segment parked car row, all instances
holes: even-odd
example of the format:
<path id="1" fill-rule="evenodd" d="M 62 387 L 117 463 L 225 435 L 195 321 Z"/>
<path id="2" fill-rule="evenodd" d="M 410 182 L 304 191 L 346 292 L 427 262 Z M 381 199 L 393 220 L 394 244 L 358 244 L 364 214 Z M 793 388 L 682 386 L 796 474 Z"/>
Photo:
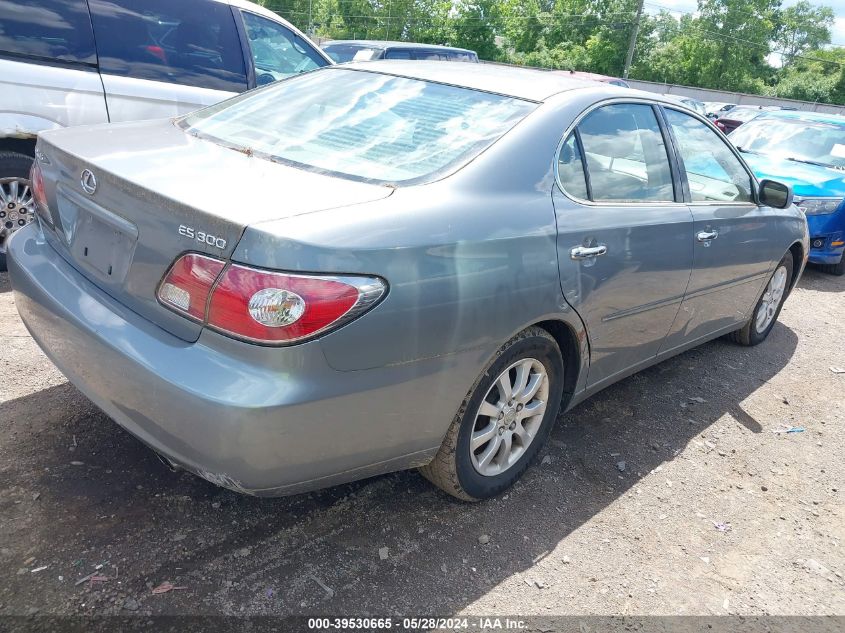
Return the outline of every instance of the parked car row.
<path id="1" fill-rule="evenodd" d="M 772 106 L 740 105 L 734 107 L 718 116 L 713 119 L 714 125 L 725 133 L 729 134 L 741 125 L 751 120 L 764 112 L 769 111 L 780 110 L 780 107 Z"/>
<path id="2" fill-rule="evenodd" d="M 396 42 L 365 40 L 338 40 L 326 42 L 321 48 L 337 63 L 344 63 L 352 61 L 372 61 L 384 59 L 389 60 L 445 61 L 478 62 L 478 55 L 473 51 L 461 48 L 406 42 Z"/>
<path id="3" fill-rule="evenodd" d="M 706 114 L 710 119 L 716 119 L 737 106 L 734 103 L 720 102 L 704 102 Z"/>
<path id="4" fill-rule="evenodd" d="M 666 97 L 673 99 L 694 111 L 705 116 L 707 115 L 706 108 L 704 103 L 693 98 L 679 95 L 665 94 Z"/>

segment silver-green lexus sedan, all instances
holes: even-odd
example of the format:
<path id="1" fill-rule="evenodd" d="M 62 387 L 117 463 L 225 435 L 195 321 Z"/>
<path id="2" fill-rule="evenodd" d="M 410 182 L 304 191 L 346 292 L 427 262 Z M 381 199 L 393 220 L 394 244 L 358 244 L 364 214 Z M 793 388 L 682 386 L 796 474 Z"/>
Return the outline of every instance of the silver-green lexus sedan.
<path id="1" fill-rule="evenodd" d="M 373 62 L 320 69 L 259 89 L 179 119 L 60 130 L 41 135 L 32 177 L 39 221 L 17 232 L 9 246 L 10 274 L 21 316 L 38 344 L 76 386 L 116 421 L 171 462 L 222 486 L 254 495 L 280 495 L 405 468 L 419 468 L 428 479 L 462 500 L 484 499 L 505 490 L 525 471 L 544 443 L 559 412 L 623 377 L 715 337 L 730 334 L 743 345 L 764 341 L 807 261 L 808 228 L 786 185 L 756 179 L 732 146 L 705 118 L 659 96 L 539 71 L 484 65 Z"/>

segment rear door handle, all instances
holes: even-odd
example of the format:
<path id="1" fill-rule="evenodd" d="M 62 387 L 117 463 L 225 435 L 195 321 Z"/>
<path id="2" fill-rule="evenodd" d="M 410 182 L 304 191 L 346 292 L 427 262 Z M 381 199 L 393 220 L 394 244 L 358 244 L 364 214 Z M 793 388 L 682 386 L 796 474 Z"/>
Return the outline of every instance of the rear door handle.
<path id="1" fill-rule="evenodd" d="M 718 237 L 718 232 L 714 231 L 701 231 L 697 233 L 697 240 L 700 242 L 708 242 L 713 240 Z"/>
<path id="2" fill-rule="evenodd" d="M 571 249 L 570 253 L 571 259 L 576 260 L 585 259 L 605 255 L 607 252 L 607 245 L 598 245 L 591 247 L 579 246 Z"/>

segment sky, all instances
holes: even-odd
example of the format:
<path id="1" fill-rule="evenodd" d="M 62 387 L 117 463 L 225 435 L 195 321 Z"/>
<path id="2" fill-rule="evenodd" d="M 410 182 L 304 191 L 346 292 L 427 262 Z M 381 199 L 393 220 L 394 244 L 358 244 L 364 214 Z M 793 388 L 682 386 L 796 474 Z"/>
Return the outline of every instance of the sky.
<path id="1" fill-rule="evenodd" d="M 815 5 L 829 6 L 833 9 L 836 16 L 835 22 L 832 28 L 832 45 L 845 46 L 845 0 L 827 0 L 820 2 L 810 1 Z M 645 10 L 650 13 L 658 13 L 663 7 L 671 12 L 690 13 L 695 13 L 697 6 L 696 0 L 645 0 Z M 799 0 L 784 0 L 783 4 L 784 8 L 794 4 Z"/>

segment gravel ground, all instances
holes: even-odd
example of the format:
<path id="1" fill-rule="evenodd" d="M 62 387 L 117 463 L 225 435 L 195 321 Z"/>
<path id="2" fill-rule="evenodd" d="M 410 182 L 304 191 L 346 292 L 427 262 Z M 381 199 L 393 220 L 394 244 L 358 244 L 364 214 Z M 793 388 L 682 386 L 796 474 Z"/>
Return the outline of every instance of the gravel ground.
<path id="1" fill-rule="evenodd" d="M 0 576 L 0 614 L 419 614 L 845 614 L 845 485 L 844 448 L 845 374 L 834 374 L 830 366 L 845 366 L 845 280 L 809 270 L 788 302 L 767 343 L 749 350 L 720 339 L 614 385 L 561 418 L 538 465 L 507 496 L 471 506 L 444 496 L 414 472 L 398 473 L 297 497 L 263 500 L 236 495 L 186 473 L 170 473 L 146 447 L 111 421 L 72 387 L 40 352 L 17 317 L 7 275 L 0 274 Z M 151 590 L 166 581 L 182 588 L 157 595 Z M 777 432 L 793 425 L 804 432 Z M 97 578 L 77 583 L 95 571 Z"/>

